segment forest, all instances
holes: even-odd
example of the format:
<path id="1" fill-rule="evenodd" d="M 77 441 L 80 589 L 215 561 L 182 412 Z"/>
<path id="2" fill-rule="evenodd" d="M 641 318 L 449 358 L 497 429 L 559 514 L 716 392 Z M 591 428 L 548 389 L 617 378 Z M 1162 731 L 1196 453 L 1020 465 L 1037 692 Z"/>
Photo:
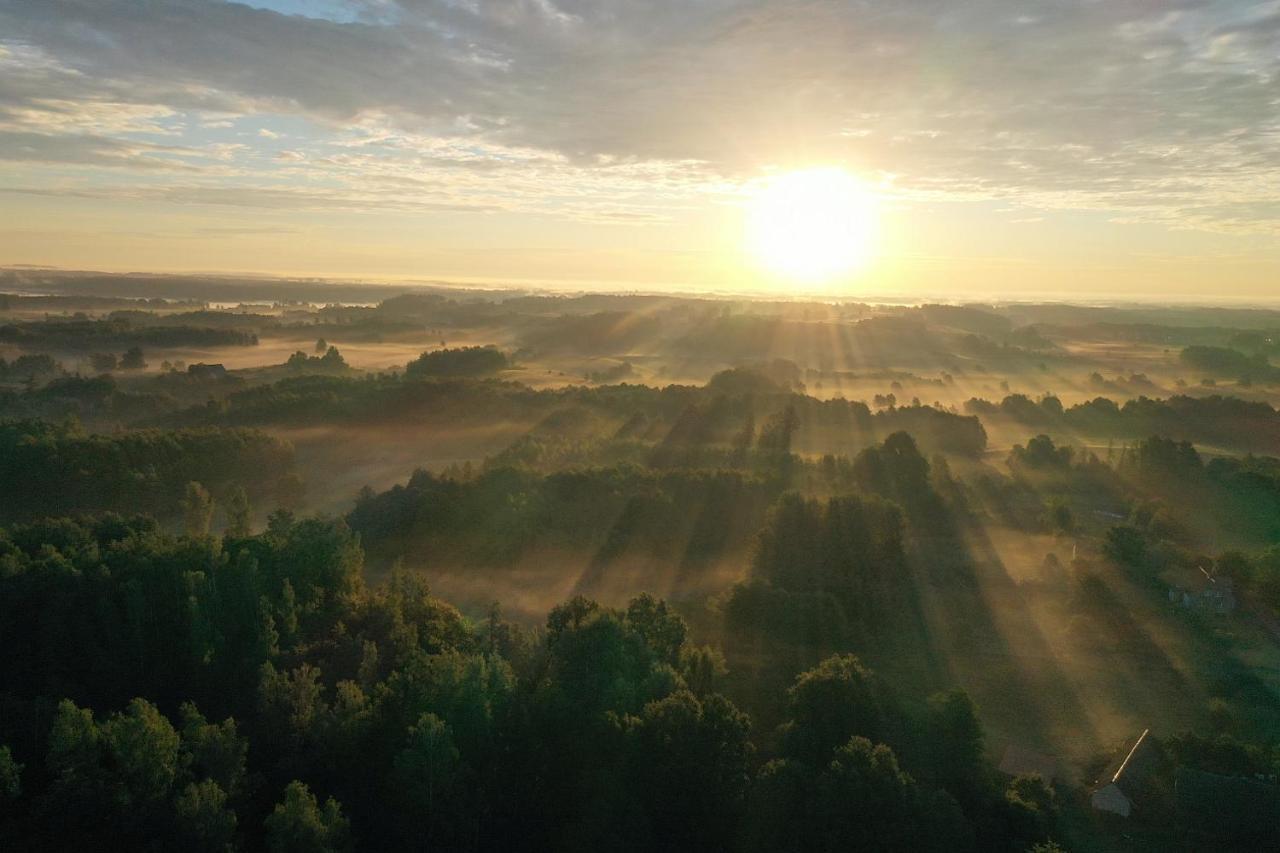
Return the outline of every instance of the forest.
<path id="1" fill-rule="evenodd" d="M 1123 851 L 1242 851 L 1280 848 L 1280 426 L 1280 313 L 1263 309 L 1044 304 L 920 305 L 350 285 L 6 271 L 0 274 L 0 782 L 0 835 L 12 850 L 356 851 L 360 850 Z"/>

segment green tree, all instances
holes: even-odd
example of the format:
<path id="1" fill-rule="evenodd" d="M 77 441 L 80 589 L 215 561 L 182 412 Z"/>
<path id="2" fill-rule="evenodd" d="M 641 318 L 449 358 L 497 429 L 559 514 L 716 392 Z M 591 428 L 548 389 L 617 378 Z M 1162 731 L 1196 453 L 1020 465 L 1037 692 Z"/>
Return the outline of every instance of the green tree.
<path id="1" fill-rule="evenodd" d="M 1004 834 L 1010 846 L 1016 848 L 1025 848 L 1039 840 L 1045 840 L 1051 829 L 1057 813 L 1057 806 L 1053 789 L 1038 775 L 1016 777 L 1007 787 L 1002 807 L 998 813 L 1004 823 Z"/>
<path id="2" fill-rule="evenodd" d="M 90 363 L 94 371 L 101 373 L 108 373 L 116 369 L 118 364 L 117 357 L 111 353 L 94 353 L 90 355 Z"/>
<path id="3" fill-rule="evenodd" d="M 836 750 L 827 772 L 820 781 L 816 816 L 826 838 L 839 839 L 843 849 L 860 850 L 904 851 L 912 849 L 911 839 L 917 829 L 910 813 L 912 780 L 900 769 L 893 751 L 883 744 L 874 744 L 864 737 L 854 737 Z"/>
<path id="4" fill-rule="evenodd" d="M 977 797 L 985 787 L 986 781 L 984 777 L 987 766 L 985 759 L 984 733 L 974 705 L 967 693 L 959 688 L 935 694 L 929 698 L 929 717 L 928 740 L 934 752 L 934 765 L 940 781 L 951 791 L 971 797 Z"/>
<path id="5" fill-rule="evenodd" d="M 724 654 L 718 649 L 705 645 L 698 647 L 685 647 L 680 654 L 680 672 L 690 690 L 699 698 L 715 692 L 719 682 L 729 672 Z"/>
<path id="6" fill-rule="evenodd" d="M 192 481 L 187 484 L 182 504 L 184 515 L 184 531 L 188 536 L 199 537 L 208 535 L 212 521 L 214 509 L 214 502 L 209 492 L 200 483 Z"/>
<path id="7" fill-rule="evenodd" d="M 236 486 L 227 497 L 226 513 L 227 517 L 227 535 L 234 537 L 241 538 L 249 536 L 251 532 L 251 520 L 252 516 L 251 507 L 248 495 L 243 486 Z"/>
<path id="8" fill-rule="evenodd" d="M 181 722 L 180 736 L 188 770 L 199 778 L 207 778 L 215 782 L 227 796 L 236 797 L 246 790 L 248 740 L 238 734 L 236 722 L 229 718 L 220 723 L 209 723 L 193 703 L 185 703 L 180 708 Z"/>
<path id="9" fill-rule="evenodd" d="M 734 464 L 740 467 L 744 466 L 749 462 L 751 449 L 755 442 L 755 421 L 753 411 L 748 411 L 745 421 L 741 430 L 734 435 L 732 442 Z"/>
<path id="10" fill-rule="evenodd" d="M 635 751 L 629 776 L 637 795 L 646 808 L 655 832 L 657 849 L 728 849 L 732 844 L 745 802 L 751 746 L 748 740 L 749 720 L 728 699 L 714 694 L 701 701 L 685 689 L 645 705 L 634 731 Z"/>
<path id="11" fill-rule="evenodd" d="M 409 729 L 408 744 L 395 756 L 394 767 L 410 801 L 425 812 L 428 820 L 435 811 L 437 798 L 446 794 L 457 768 L 460 754 L 454 743 L 451 729 L 443 720 L 431 713 L 423 713 L 415 725 Z"/>
<path id="12" fill-rule="evenodd" d="M 799 418 L 794 403 L 788 403 L 784 409 L 770 418 L 760 432 L 757 442 L 757 446 L 761 451 L 783 455 L 790 453 L 794 435 L 799 427 Z"/>
<path id="13" fill-rule="evenodd" d="M 172 725 L 151 702 L 138 698 L 131 702 L 124 713 L 112 715 L 100 728 L 103 742 L 110 760 L 110 765 L 119 785 L 118 793 L 123 805 L 154 803 L 168 796 L 179 771 L 180 738 Z"/>
<path id="14" fill-rule="evenodd" d="M 227 795 L 217 783 L 210 778 L 199 782 L 191 783 L 175 798 L 173 808 L 176 833 L 184 848 L 199 853 L 224 853 L 232 849 L 237 822 L 236 814 L 227 805 Z"/>
<path id="15" fill-rule="evenodd" d="M 58 705 L 48 738 L 47 767 L 58 783 L 64 785 L 81 783 L 96 776 L 99 761 L 100 739 L 98 728 L 89 709 L 78 708 L 71 700 L 64 699 Z"/>
<path id="16" fill-rule="evenodd" d="M 114 832 L 135 840 L 167 832 L 170 797 L 182 768 L 179 737 L 173 727 L 154 705 L 142 699 L 134 699 L 125 710 L 97 724 L 90 710 L 79 708 L 68 699 L 59 704 L 50 732 L 46 765 L 52 781 L 45 804 L 51 814 L 59 815 L 58 831 L 72 837 L 86 833 Z M 133 841 L 122 841 L 123 846 L 129 847 Z"/>
<path id="17" fill-rule="evenodd" d="M 1010 462 L 1015 466 L 1020 465 L 1035 469 L 1068 469 L 1075 453 L 1070 446 L 1057 447 L 1049 435 L 1039 434 L 1028 441 L 1026 447 L 1015 445 L 1010 455 Z M 1057 414 L 1061 415 L 1061 404 L 1057 403 Z"/>
<path id="18" fill-rule="evenodd" d="M 1147 548 L 1145 539 L 1138 529 L 1130 525 L 1114 525 L 1107 530 L 1103 547 L 1104 552 L 1115 561 L 1134 567 L 1140 566 L 1145 560 Z"/>
<path id="19" fill-rule="evenodd" d="M 349 822 L 343 815 L 337 801 L 329 797 L 321 809 L 316 798 L 304 783 L 294 780 L 285 789 L 283 799 L 266 819 L 268 848 L 274 853 L 339 853 L 352 848 Z"/>
<path id="20" fill-rule="evenodd" d="M 10 748 L 6 745 L 0 745 L 0 802 L 16 799 L 22 793 L 21 776 L 24 766 L 14 760 Z"/>
<path id="21" fill-rule="evenodd" d="M 1075 534 L 1077 526 L 1075 516 L 1069 505 L 1061 501 L 1056 501 L 1051 504 L 1049 511 L 1049 522 L 1054 531 L 1066 535 Z"/>
<path id="22" fill-rule="evenodd" d="M 627 610 L 627 624 L 640 635 L 659 660 L 672 665 L 677 663 L 687 632 L 687 625 L 681 617 L 670 609 L 665 601 L 656 599 L 646 592 L 630 601 Z"/>
<path id="23" fill-rule="evenodd" d="M 799 675 L 788 692 L 791 720 L 784 730 L 784 747 L 788 755 L 803 760 L 816 768 L 825 765 L 834 749 L 847 742 L 851 736 L 880 737 L 884 718 L 873 674 L 853 655 L 828 657 L 815 668 Z"/>
<path id="24" fill-rule="evenodd" d="M 259 689 L 259 705 L 269 731 L 279 740 L 298 743 L 311 736 L 313 725 L 328 709 L 322 697 L 321 672 L 317 667 L 306 663 L 290 672 L 280 672 L 269 662 L 262 665 Z"/>
<path id="25" fill-rule="evenodd" d="M 120 368 L 126 370 L 138 370 L 143 369 L 147 366 L 141 349 L 135 346 L 128 349 L 122 356 L 119 363 Z"/>

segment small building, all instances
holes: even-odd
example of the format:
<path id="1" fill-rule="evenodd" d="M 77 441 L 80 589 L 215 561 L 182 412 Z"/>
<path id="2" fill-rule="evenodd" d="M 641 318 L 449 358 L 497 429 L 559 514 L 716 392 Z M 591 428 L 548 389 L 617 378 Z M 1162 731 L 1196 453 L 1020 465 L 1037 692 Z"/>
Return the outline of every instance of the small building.
<path id="1" fill-rule="evenodd" d="M 1202 565 L 1186 586 L 1171 586 L 1168 595 L 1170 602 L 1190 610 L 1199 610 L 1219 615 L 1226 615 L 1234 612 L 1238 604 L 1232 578 L 1218 575 Z"/>
<path id="2" fill-rule="evenodd" d="M 1231 577 L 1220 577 L 1208 576 L 1207 583 L 1200 593 L 1200 606 L 1204 609 L 1217 614 L 1223 615 L 1231 613 L 1236 609 L 1237 603 Z"/>
<path id="3" fill-rule="evenodd" d="M 1095 810 L 1113 813 L 1128 818 L 1133 808 L 1135 799 L 1140 797 L 1148 776 L 1158 764 L 1159 754 L 1146 728 L 1137 740 L 1118 767 L 1105 783 L 1099 785 L 1092 793 L 1090 803 Z"/>
<path id="4" fill-rule="evenodd" d="M 1054 758 L 1020 746 L 1016 744 L 1010 744 L 1004 752 L 998 767 L 1001 772 L 1013 777 L 1038 775 L 1048 784 L 1052 784 L 1057 776 L 1057 763 Z"/>
<path id="5" fill-rule="evenodd" d="M 218 363 L 213 364 L 197 363 L 189 365 L 187 371 L 189 376 L 199 379 L 208 379 L 217 380 L 225 378 L 228 374 L 224 364 Z"/>

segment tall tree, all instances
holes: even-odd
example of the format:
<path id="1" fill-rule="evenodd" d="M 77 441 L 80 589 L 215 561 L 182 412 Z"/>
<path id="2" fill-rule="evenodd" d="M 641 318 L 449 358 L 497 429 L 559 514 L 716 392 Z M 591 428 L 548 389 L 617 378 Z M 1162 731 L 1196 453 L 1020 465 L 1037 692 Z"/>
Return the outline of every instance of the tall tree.
<path id="1" fill-rule="evenodd" d="M 227 535 L 239 538 L 247 537 L 251 532 L 251 521 L 252 513 L 248 494 L 242 486 L 236 486 L 227 497 L 226 513 L 227 517 Z"/>
<path id="2" fill-rule="evenodd" d="M 188 483 L 182 503 L 184 514 L 184 530 L 187 535 L 193 537 L 199 537 L 208 535 L 212 521 L 214 509 L 214 502 L 208 490 L 198 482 L 193 481 Z"/>

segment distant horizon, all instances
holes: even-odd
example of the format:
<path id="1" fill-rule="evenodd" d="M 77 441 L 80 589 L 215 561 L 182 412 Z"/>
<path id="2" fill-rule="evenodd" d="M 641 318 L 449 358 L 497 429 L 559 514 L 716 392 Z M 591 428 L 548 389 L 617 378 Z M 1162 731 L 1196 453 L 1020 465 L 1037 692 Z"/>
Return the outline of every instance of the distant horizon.
<path id="1" fill-rule="evenodd" d="M 931 304 L 956 305 L 1035 305 L 1058 304 L 1079 307 L 1120 308 L 1223 308 L 1237 310 L 1280 310 L 1280 290 L 1271 298 L 1225 295 L 1206 296 L 1180 295 L 1176 298 L 1154 294 L 1117 294 L 1108 299 L 1092 294 L 1026 291 L 1021 296 L 1005 293 L 972 294 L 962 299 L 946 293 L 843 293 L 791 291 L 787 292 L 701 288 L 675 283 L 644 286 L 601 284 L 593 287 L 576 281 L 557 281 L 512 278 L 507 280 L 421 277 L 331 276 L 261 272 L 243 270 L 74 268 L 37 264 L 0 264 L 0 273 L 49 273 L 59 275 L 87 275 L 132 278 L 171 277 L 233 282 L 238 280 L 334 286 L 381 288 L 414 287 L 477 293 L 518 293 L 553 296 L 643 296 L 733 299 L 767 302 L 808 302 L 903 306 Z M 32 290 L 9 291 L 36 294 Z"/>

